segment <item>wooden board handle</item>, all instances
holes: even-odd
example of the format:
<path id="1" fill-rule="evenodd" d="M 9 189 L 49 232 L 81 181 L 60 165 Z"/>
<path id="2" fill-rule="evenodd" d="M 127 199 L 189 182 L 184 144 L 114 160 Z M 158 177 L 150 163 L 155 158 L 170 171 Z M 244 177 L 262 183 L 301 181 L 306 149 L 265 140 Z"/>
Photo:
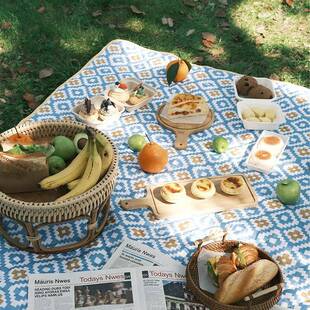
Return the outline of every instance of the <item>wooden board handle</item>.
<path id="1" fill-rule="evenodd" d="M 136 199 L 122 200 L 120 202 L 120 206 L 125 210 L 132 210 L 142 208 L 147 208 L 151 207 L 151 200 L 149 197 L 145 197 L 145 198 Z"/>
<path id="2" fill-rule="evenodd" d="M 189 132 L 187 131 L 181 130 L 177 130 L 175 131 L 176 139 L 174 145 L 176 149 L 181 149 L 179 150 L 186 149 L 187 147 L 187 143 L 189 135 Z"/>

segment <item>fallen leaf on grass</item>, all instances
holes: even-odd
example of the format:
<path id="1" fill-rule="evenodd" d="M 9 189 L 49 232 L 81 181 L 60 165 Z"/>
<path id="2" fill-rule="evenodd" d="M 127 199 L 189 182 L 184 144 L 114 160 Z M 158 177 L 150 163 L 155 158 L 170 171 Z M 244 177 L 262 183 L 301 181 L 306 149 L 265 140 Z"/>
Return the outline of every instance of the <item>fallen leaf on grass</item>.
<path id="1" fill-rule="evenodd" d="M 171 18 L 169 17 L 165 18 L 167 17 L 162 17 L 162 24 L 164 25 L 168 25 L 169 27 L 173 27 L 174 25 L 174 20 Z"/>
<path id="2" fill-rule="evenodd" d="M 0 103 L 2 104 L 6 103 L 6 100 L 4 98 L 0 98 Z"/>
<path id="3" fill-rule="evenodd" d="M 92 16 L 95 17 L 97 17 L 102 15 L 102 11 L 101 10 L 97 10 L 93 12 L 92 11 Z"/>
<path id="4" fill-rule="evenodd" d="M 310 11 L 310 9 L 306 8 L 304 10 L 305 13 L 309 13 Z"/>
<path id="5" fill-rule="evenodd" d="M 273 80 L 278 80 L 279 82 L 280 78 L 279 76 L 275 74 L 272 74 L 268 77 Z"/>
<path id="6" fill-rule="evenodd" d="M 211 48 L 216 41 L 216 36 L 214 34 L 207 32 L 203 32 L 202 35 L 202 43 L 205 47 L 210 48 Z"/>
<path id="7" fill-rule="evenodd" d="M 294 0 L 283 0 L 283 4 L 285 4 L 291 7 L 292 5 L 293 7 Z"/>
<path id="8" fill-rule="evenodd" d="M 45 68 L 39 71 L 39 78 L 41 79 L 46 78 L 52 75 L 54 72 L 52 68 Z"/>
<path id="9" fill-rule="evenodd" d="M 23 99 L 27 102 L 28 107 L 34 110 L 34 109 L 40 104 L 36 102 L 35 97 L 34 95 L 28 92 L 27 92 L 23 95 Z"/>
<path id="10" fill-rule="evenodd" d="M 199 64 L 203 64 L 204 62 L 204 57 L 202 56 L 197 56 L 192 59 L 192 63 Z"/>
<path id="11" fill-rule="evenodd" d="M 12 28 L 12 23 L 10 22 L 4 21 L 6 22 L 2 22 L 0 26 L 0 29 L 5 30 Z"/>
<path id="12" fill-rule="evenodd" d="M 28 67 L 24 66 L 20 67 L 17 69 L 18 74 L 19 73 L 22 74 L 28 72 Z"/>
<path id="13" fill-rule="evenodd" d="M 195 31 L 195 29 L 190 29 L 186 32 L 186 36 L 188 36 L 192 35 Z"/>
<path id="14" fill-rule="evenodd" d="M 147 14 L 143 11 L 139 10 L 136 6 L 132 5 L 130 5 L 130 8 L 133 13 L 140 15 L 145 15 Z"/>
<path id="15" fill-rule="evenodd" d="M 11 97 L 13 94 L 11 90 L 7 89 L 4 90 L 4 95 L 7 97 Z"/>
<path id="16" fill-rule="evenodd" d="M 265 30 L 265 26 L 263 25 L 258 25 L 255 30 L 256 32 L 260 34 L 264 34 Z"/>
<path id="17" fill-rule="evenodd" d="M 37 8 L 37 12 L 41 14 L 43 14 L 47 11 L 46 10 L 45 6 L 41 6 L 38 10 Z"/>
<path id="18" fill-rule="evenodd" d="M 265 39 L 264 35 L 261 34 L 255 38 L 255 41 L 256 45 L 262 45 L 264 41 L 264 37 Z"/>
<path id="19" fill-rule="evenodd" d="M 194 0 L 183 0 L 184 5 L 191 7 L 195 7 L 197 4 Z"/>
<path id="20" fill-rule="evenodd" d="M 219 58 L 224 52 L 224 50 L 221 46 L 220 48 L 216 48 L 211 50 L 210 53 L 214 58 Z"/>

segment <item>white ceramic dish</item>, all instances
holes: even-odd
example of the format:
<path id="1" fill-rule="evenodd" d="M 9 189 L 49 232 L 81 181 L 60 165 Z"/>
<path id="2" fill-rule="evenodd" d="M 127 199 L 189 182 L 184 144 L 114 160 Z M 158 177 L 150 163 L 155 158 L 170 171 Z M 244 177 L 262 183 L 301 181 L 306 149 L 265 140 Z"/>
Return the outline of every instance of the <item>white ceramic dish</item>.
<path id="1" fill-rule="evenodd" d="M 237 108 L 238 114 L 242 121 L 245 129 L 254 130 L 277 130 L 281 124 L 285 122 L 285 116 L 282 111 L 281 107 L 277 104 L 268 100 L 262 100 L 258 99 L 252 100 L 245 99 L 243 100 L 238 102 L 237 104 Z M 276 112 L 276 117 L 274 121 L 272 122 L 260 122 L 250 121 L 243 119 L 242 115 L 243 111 L 247 108 L 251 108 L 253 107 L 260 107 L 266 109 L 270 108 L 275 110 Z"/>
<path id="2" fill-rule="evenodd" d="M 125 108 L 115 103 L 116 106 L 118 110 L 118 113 L 116 113 L 111 117 L 108 119 L 104 121 L 99 120 L 95 121 L 90 121 L 86 120 L 82 117 L 79 114 L 79 112 L 84 103 L 85 102 L 81 101 L 73 108 L 73 111 L 72 111 L 75 116 L 77 120 L 81 122 L 96 128 L 101 129 L 105 128 L 110 125 L 114 122 L 118 120 L 123 112 L 124 112 Z M 102 101 L 107 98 L 104 96 L 99 96 L 101 95 L 97 96 L 96 96 L 89 98 L 95 106 L 97 110 L 98 108 L 99 110 Z"/>
<path id="3" fill-rule="evenodd" d="M 147 98 L 142 101 L 138 104 L 134 105 L 129 104 L 126 102 L 117 101 L 117 100 L 110 98 L 112 101 L 121 106 L 122 106 L 129 112 L 136 110 L 144 106 L 149 103 L 156 93 L 156 90 L 152 87 L 144 83 L 141 85 L 143 85 Z M 128 90 L 130 91 L 134 89 L 137 85 L 138 85 L 143 82 L 135 78 L 125 78 L 120 81 L 120 83 L 124 83 L 128 86 Z M 112 86 L 106 90 L 105 95 L 109 98 L 108 93 Z"/>
<path id="4" fill-rule="evenodd" d="M 256 170 L 267 174 L 270 173 L 277 164 L 285 148 L 288 143 L 289 137 L 270 131 L 263 131 L 259 138 L 252 149 L 246 161 L 246 166 L 250 169 Z M 267 136 L 274 136 L 278 137 L 283 140 L 281 141 L 283 142 L 276 152 L 274 147 L 269 149 L 261 145 L 262 138 L 266 137 Z M 256 152 L 260 150 L 263 150 L 268 151 L 273 155 L 273 159 L 272 160 L 268 166 L 268 168 L 266 164 L 265 166 L 260 162 L 256 160 L 253 160 L 254 154 Z"/>
<path id="5" fill-rule="evenodd" d="M 238 76 L 240 77 L 234 77 L 233 84 L 235 95 L 235 96 L 239 101 L 242 100 L 257 101 L 266 101 L 270 102 L 275 100 L 277 97 L 274 89 L 273 84 L 271 80 L 266 78 L 255 78 L 258 84 L 266 87 L 271 90 L 273 97 L 272 99 L 264 99 L 250 98 L 239 95 L 237 89 L 236 85 L 237 83 L 243 76 Z"/>

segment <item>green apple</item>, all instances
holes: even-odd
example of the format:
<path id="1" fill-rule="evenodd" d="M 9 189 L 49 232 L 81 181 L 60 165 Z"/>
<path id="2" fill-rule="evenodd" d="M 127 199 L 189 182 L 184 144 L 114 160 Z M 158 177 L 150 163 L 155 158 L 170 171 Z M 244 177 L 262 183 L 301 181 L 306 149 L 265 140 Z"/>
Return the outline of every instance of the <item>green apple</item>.
<path id="1" fill-rule="evenodd" d="M 73 141 L 67 137 L 63 136 L 57 136 L 53 139 L 52 143 L 55 148 L 55 150 L 53 154 L 62 158 L 66 161 L 70 161 L 71 160 L 75 157 L 76 153 L 76 149 L 75 145 Z"/>
<path id="2" fill-rule="evenodd" d="M 147 142 L 146 138 L 142 135 L 138 134 L 133 134 L 128 140 L 128 144 L 130 149 L 137 152 L 140 152 L 143 148 Z"/>
<path id="3" fill-rule="evenodd" d="M 61 171 L 66 167 L 66 163 L 63 158 L 62 158 L 58 156 L 52 155 L 47 160 L 48 165 L 49 169 L 49 174 L 52 175 L 57 173 Z"/>
<path id="4" fill-rule="evenodd" d="M 298 182 L 292 179 L 287 179 L 280 181 L 277 185 L 276 189 L 276 193 L 279 200 L 285 205 L 296 204 L 299 199 L 300 195 L 300 186 Z"/>
<path id="5" fill-rule="evenodd" d="M 212 146 L 213 146 L 214 151 L 218 153 L 222 153 L 226 152 L 229 146 L 229 142 L 228 141 L 226 138 L 219 136 L 221 137 L 218 137 L 214 138 Z"/>

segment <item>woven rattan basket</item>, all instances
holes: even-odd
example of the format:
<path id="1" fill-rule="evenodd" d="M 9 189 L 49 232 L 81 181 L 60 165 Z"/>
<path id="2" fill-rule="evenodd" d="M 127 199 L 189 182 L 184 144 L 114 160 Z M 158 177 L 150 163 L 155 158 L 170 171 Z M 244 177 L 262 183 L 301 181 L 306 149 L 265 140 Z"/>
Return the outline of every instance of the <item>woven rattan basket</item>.
<path id="1" fill-rule="evenodd" d="M 198 248 L 191 258 L 186 269 L 187 289 L 194 295 L 197 300 L 208 307 L 213 310 L 240 310 L 244 309 L 259 310 L 266 310 L 271 308 L 279 301 L 284 283 L 283 277 L 280 268 L 278 274 L 273 278 L 271 282 L 266 285 L 260 293 L 262 295 L 256 298 L 254 294 L 247 297 L 249 297 L 247 301 L 241 301 L 233 305 L 226 305 L 215 300 L 213 294 L 199 288 L 199 283 L 197 261 L 198 256 L 203 247 L 204 248 L 210 251 L 223 252 L 231 252 L 234 246 L 238 245 L 239 241 L 233 240 L 225 240 L 226 234 L 221 241 L 216 241 L 208 243 L 204 245 L 204 240 L 198 240 L 197 244 Z M 266 252 L 256 247 L 259 253 L 260 258 L 268 259 L 277 264 Z M 248 244 L 243 242 L 242 242 L 242 244 Z"/>
<path id="2" fill-rule="evenodd" d="M 116 148 L 111 140 L 106 136 L 113 148 L 113 159 L 110 167 L 103 179 L 92 188 L 83 194 L 67 200 L 59 202 L 27 202 L 15 199 L 0 191 L 0 232 L 9 243 L 21 249 L 37 253 L 57 253 L 75 249 L 88 244 L 96 238 L 102 231 L 106 223 L 110 206 L 110 196 L 115 184 L 118 170 L 118 157 Z M 57 135 L 64 135 L 73 138 L 75 134 L 84 130 L 86 126 L 77 122 L 65 121 L 43 121 L 23 124 L 18 127 L 18 132 L 29 135 L 34 139 L 53 137 Z M 54 244 L 48 247 L 44 246 L 45 237 L 39 233 L 46 226 L 51 229 L 53 225 L 74 225 L 75 221 L 83 221 L 88 223 L 82 227 L 86 232 L 83 237 L 76 241 L 68 244 L 62 245 Z M 24 233 L 24 238 L 16 238 L 9 233 L 6 223 L 8 221 L 18 225 Z M 0 135 L 0 143 L 15 132 L 12 129 L 5 132 Z M 25 239 L 25 243 L 20 241 Z M 95 132 L 99 132 L 95 128 Z"/>

